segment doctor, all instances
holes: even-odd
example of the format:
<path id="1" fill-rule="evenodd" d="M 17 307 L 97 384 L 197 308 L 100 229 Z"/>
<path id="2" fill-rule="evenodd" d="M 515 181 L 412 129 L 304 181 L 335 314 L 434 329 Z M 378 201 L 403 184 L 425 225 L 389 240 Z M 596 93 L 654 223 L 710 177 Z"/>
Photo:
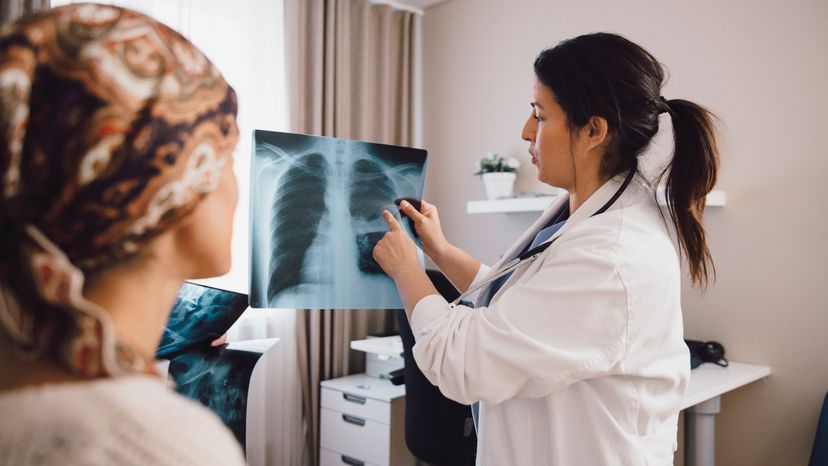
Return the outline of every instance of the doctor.
<path id="1" fill-rule="evenodd" d="M 712 264 L 701 222 L 705 197 L 715 184 L 718 160 L 711 113 L 687 100 L 665 100 L 660 94 L 664 76 L 661 64 L 641 47 L 617 35 L 601 33 L 575 37 L 541 53 L 533 64 L 536 77 L 530 114 L 522 131 L 540 182 L 568 190 L 568 197 L 552 204 L 492 269 L 445 240 L 435 206 L 423 202 L 419 212 L 407 202 L 400 207 L 414 222 L 425 252 L 460 291 L 476 291 L 465 299 L 474 301 L 475 308 L 448 303 L 438 294 L 418 264 L 415 245 L 388 211 L 382 213 L 391 229 L 373 250 L 375 259 L 396 283 L 417 341 L 413 354 L 421 371 L 449 398 L 468 405 L 479 401 L 477 462 L 481 465 L 671 465 L 676 446 L 678 411 L 689 379 L 689 355 L 684 343 L 680 302 L 680 251 L 695 285 L 705 287 Z M 660 113 L 669 113 L 676 142 L 671 163 L 665 172 L 669 215 L 662 215 L 650 184 L 639 168 L 639 159 L 658 130 Z"/>

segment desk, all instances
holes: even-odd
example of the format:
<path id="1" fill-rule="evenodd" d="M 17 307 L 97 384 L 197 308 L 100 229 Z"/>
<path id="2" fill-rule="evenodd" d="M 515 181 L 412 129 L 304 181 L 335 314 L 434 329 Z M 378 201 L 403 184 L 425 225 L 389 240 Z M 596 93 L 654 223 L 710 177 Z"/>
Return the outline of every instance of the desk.
<path id="1" fill-rule="evenodd" d="M 715 415 L 720 412 L 720 399 L 721 395 L 770 375 L 770 367 L 734 362 L 730 362 L 729 366 L 725 368 L 709 363 L 704 364 L 692 370 L 688 389 L 681 407 L 685 412 L 685 437 L 684 450 L 685 466 L 713 466 L 715 461 Z"/>

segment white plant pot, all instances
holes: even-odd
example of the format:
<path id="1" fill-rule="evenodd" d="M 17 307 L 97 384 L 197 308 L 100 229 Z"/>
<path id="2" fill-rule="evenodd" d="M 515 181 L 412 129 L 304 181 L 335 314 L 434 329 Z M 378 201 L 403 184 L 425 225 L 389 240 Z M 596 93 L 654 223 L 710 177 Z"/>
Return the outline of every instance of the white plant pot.
<path id="1" fill-rule="evenodd" d="M 486 173 L 482 174 L 482 177 L 488 200 L 492 200 L 512 197 L 513 193 L 513 188 L 516 178 L 516 173 L 510 172 L 497 172 L 493 173 Z"/>

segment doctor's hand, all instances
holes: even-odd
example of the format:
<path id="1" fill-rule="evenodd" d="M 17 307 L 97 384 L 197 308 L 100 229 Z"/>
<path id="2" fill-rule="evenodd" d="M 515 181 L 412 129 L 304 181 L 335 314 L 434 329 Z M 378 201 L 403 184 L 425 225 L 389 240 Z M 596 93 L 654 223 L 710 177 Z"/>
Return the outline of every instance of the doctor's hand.
<path id="1" fill-rule="evenodd" d="M 376 245 L 373 251 L 373 257 L 386 274 L 395 280 L 413 267 L 418 270 L 420 269 L 417 247 L 413 241 L 389 211 L 386 210 L 382 212 L 382 216 L 389 226 L 389 230 Z"/>
<path id="2" fill-rule="evenodd" d="M 410 203 L 406 201 L 401 201 L 400 206 L 401 212 L 410 218 L 414 223 L 415 229 L 422 242 L 423 252 L 433 259 L 446 249 L 449 244 L 442 231 L 440 222 L 437 210 L 435 206 L 424 201 L 421 201 L 420 212 Z"/>

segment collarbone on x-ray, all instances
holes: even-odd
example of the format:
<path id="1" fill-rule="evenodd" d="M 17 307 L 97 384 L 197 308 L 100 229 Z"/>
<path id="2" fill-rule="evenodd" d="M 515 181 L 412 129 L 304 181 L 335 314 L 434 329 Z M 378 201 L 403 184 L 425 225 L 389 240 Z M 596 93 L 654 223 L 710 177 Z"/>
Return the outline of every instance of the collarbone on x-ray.
<path id="1" fill-rule="evenodd" d="M 400 218 L 394 200 L 406 197 L 419 199 L 422 194 L 425 166 L 425 153 L 421 150 L 328 138 L 256 131 L 251 202 L 252 234 L 251 307 L 366 309 L 399 308 L 401 304 L 394 285 L 372 258 L 373 247 L 389 229 L 380 212 L 388 210 Z M 407 222 L 402 226 L 412 234 Z"/>

